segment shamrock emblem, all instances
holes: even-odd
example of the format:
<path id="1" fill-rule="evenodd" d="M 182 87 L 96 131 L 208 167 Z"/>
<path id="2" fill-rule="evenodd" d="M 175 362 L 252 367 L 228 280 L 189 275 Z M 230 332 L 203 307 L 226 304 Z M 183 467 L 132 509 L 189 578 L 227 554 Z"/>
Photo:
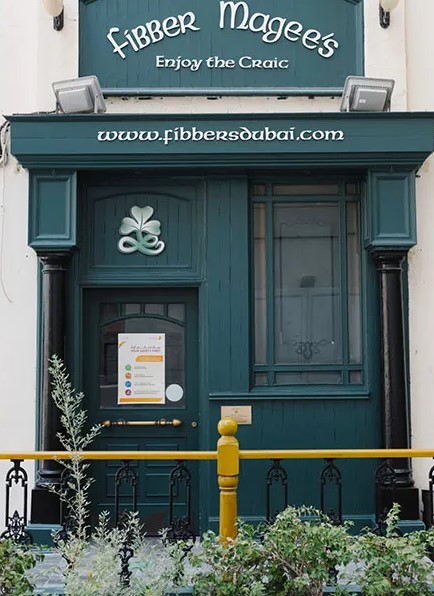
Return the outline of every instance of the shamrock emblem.
<path id="1" fill-rule="evenodd" d="M 165 243 L 157 238 L 161 232 L 161 225 L 159 221 L 150 219 L 154 212 L 153 208 L 149 206 L 143 207 L 133 206 L 130 211 L 131 217 L 124 217 L 118 232 L 124 237 L 119 240 L 118 246 L 118 250 L 125 254 L 131 254 L 137 251 L 149 256 L 155 256 L 161 254 L 165 248 Z M 131 232 L 135 234 L 135 238 L 130 236 Z"/>

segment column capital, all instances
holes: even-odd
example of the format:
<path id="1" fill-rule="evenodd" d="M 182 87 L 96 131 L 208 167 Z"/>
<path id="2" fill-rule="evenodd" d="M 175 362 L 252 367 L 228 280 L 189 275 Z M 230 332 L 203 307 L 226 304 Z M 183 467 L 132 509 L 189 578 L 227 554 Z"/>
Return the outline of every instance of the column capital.
<path id="1" fill-rule="evenodd" d="M 377 266 L 377 270 L 385 273 L 394 271 L 398 271 L 402 272 L 403 268 L 403 262 L 407 255 L 408 251 L 406 250 L 392 250 L 375 250 L 372 254 Z"/>
<path id="2" fill-rule="evenodd" d="M 67 270 L 69 261 L 71 257 L 70 251 L 38 251 L 37 255 L 43 267 L 43 273 L 51 271 L 63 271 Z"/>

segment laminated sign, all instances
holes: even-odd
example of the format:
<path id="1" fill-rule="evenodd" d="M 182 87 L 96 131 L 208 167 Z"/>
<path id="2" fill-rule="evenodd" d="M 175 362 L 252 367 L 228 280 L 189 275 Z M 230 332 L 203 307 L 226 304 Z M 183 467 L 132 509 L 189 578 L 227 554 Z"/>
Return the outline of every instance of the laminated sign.
<path id="1" fill-rule="evenodd" d="M 132 334 L 118 334 L 118 404 L 133 404 L 160 405 L 165 403 L 165 334 L 130 333 Z"/>

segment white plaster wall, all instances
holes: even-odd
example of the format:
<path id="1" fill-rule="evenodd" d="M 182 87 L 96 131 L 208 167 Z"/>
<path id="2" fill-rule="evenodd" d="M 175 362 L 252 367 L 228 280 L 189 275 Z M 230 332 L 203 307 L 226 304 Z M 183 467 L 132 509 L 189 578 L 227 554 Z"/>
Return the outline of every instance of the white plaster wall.
<path id="1" fill-rule="evenodd" d="M 0 168 L 0 423 L 0 452 L 11 451 L 35 450 L 35 421 L 37 297 L 37 261 L 34 251 L 27 246 L 28 188 L 28 175 L 12 157 L 6 168 Z M 60 35 L 52 30 L 52 20 L 43 9 L 41 0 L 0 0 L 0 54 L 1 58 L 0 99 L 0 114 L 25 113 L 54 109 L 50 84 L 52 80 L 77 76 L 77 19 L 76 0 L 66 0 L 67 16 L 64 32 Z M 0 512 L 4 512 L 4 501 L 3 480 L 5 471 L 9 466 L 3 462 L 0 466 Z M 32 480 L 33 466 L 26 464 Z"/>
<path id="2" fill-rule="evenodd" d="M 37 263 L 34 252 L 27 247 L 27 210 L 28 176 L 12 158 L 8 166 L 0 171 L 0 379 L 0 451 L 34 449 L 35 408 Z M 2 60 L 0 87 L 0 114 L 21 113 L 54 110 L 54 100 L 50 86 L 52 81 L 76 77 L 78 72 L 78 0 L 65 0 L 65 29 L 61 32 L 54 32 L 50 18 L 44 11 L 41 0 L 0 0 L 0 53 Z M 378 24 L 378 0 L 365 0 L 365 46 L 366 76 L 392 77 L 396 82 L 392 105 L 394 111 L 434 109 L 434 62 L 427 51 L 432 47 L 431 26 L 434 21 L 434 0 L 402 0 L 393 14 L 391 27 L 385 31 Z M 429 161 L 422 170 L 418 185 L 418 246 L 412 252 L 410 262 L 410 303 L 411 365 L 414 446 L 434 447 L 434 433 L 430 430 L 434 412 L 434 399 L 430 396 L 434 378 L 434 366 L 431 355 L 434 324 L 434 290 L 433 275 L 434 235 L 431 231 L 434 213 L 434 180 Z M 155 98 L 147 100 L 108 99 L 108 111 L 113 112 L 165 113 L 320 112 L 334 112 L 339 110 L 340 98 L 290 98 L 283 100 L 272 98 Z M 0 467 L 0 511 L 3 511 L 1 481 L 5 466 Z M 418 479 L 423 480 L 420 465 L 417 469 Z"/>
<path id="3" fill-rule="evenodd" d="M 410 357 L 412 423 L 413 444 L 415 448 L 434 448 L 434 352 L 433 347 L 434 325 L 434 161 L 431 157 L 420 170 L 417 182 L 417 221 L 418 243 L 409 255 Z M 408 106 L 410 111 L 434 111 L 434 73 L 432 25 L 434 21 L 434 3 L 430 0 L 407 0 L 406 13 L 407 29 L 406 42 L 408 97 Z M 423 460 L 414 463 L 416 483 L 419 487 L 427 488 L 427 472 L 433 461 Z"/>

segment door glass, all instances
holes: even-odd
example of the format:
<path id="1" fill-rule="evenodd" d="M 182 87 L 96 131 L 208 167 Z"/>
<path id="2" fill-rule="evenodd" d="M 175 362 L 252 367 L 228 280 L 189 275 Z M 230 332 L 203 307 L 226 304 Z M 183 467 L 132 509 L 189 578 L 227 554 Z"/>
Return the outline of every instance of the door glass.
<path id="1" fill-rule="evenodd" d="M 118 406 L 117 400 L 118 394 L 118 333 L 142 333 L 165 334 L 166 365 L 165 370 L 166 399 L 165 404 L 158 407 L 175 408 L 185 408 L 185 328 L 182 323 L 164 318 L 148 316 L 132 317 L 104 323 L 104 316 L 107 312 L 114 313 L 112 309 L 107 308 L 108 304 L 102 304 L 100 312 L 102 323 L 100 330 L 99 402 L 101 408 L 110 408 L 117 407 L 124 409 L 130 407 L 125 405 Z M 164 305 L 153 305 L 152 307 L 162 306 L 160 312 L 164 312 Z M 146 304 L 145 312 L 150 305 Z"/>
<path id="2" fill-rule="evenodd" d="M 322 205 L 295 204 L 283 203 L 274 205 L 274 286 L 275 338 L 275 361 L 279 364 L 336 364 L 342 362 L 340 301 L 339 209 L 335 204 Z"/>

